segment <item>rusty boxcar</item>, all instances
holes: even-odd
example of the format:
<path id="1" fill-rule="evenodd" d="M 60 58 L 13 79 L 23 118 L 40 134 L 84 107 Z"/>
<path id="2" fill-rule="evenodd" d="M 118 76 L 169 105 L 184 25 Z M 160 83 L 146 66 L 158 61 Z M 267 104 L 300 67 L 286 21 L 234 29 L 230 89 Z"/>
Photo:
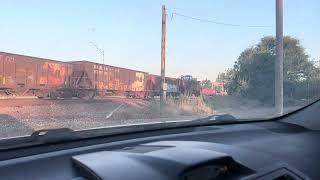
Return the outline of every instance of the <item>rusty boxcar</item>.
<path id="1" fill-rule="evenodd" d="M 58 61 L 50 60 L 46 59 L 27 56 L 8 53 L 0 52 L 0 90 L 2 94 L 11 95 L 31 95 L 44 96 L 45 94 L 49 94 L 51 89 L 64 86 L 69 83 L 69 76 L 73 73 L 72 65 Z"/>
<path id="2" fill-rule="evenodd" d="M 58 61 L 34 57 L 1 52 L 0 53 L 0 95 L 10 96 L 11 95 L 20 96 L 31 95 L 41 97 L 60 98 L 70 98 L 74 96 L 81 98 L 90 98 L 94 96 L 94 89 L 90 89 L 90 86 L 86 85 L 88 80 L 84 74 L 73 70 L 74 65 L 69 63 Z"/>
<path id="3" fill-rule="evenodd" d="M 123 68 L 86 61 L 76 61 L 70 63 L 74 65 L 75 71 L 82 71 L 86 73 L 91 82 L 90 87 L 96 90 L 97 95 L 101 96 L 112 95 L 125 95 L 129 97 L 143 97 L 145 92 L 145 85 L 148 74 L 147 72 L 140 71 Z"/>

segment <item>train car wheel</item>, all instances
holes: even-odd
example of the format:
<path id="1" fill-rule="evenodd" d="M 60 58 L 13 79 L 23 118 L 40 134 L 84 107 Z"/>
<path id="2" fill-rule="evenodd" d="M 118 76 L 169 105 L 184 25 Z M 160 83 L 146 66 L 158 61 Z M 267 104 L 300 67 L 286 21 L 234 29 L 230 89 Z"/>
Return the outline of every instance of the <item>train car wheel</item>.
<path id="1" fill-rule="evenodd" d="M 95 91 L 91 90 L 81 90 L 78 95 L 78 96 L 80 99 L 89 100 L 94 98 L 95 96 Z"/>
<path id="2" fill-rule="evenodd" d="M 66 99 L 72 99 L 73 93 L 72 94 L 71 90 L 64 90 L 60 92 L 60 97 Z"/>
<path id="3" fill-rule="evenodd" d="M 37 98 L 42 99 L 45 97 L 45 93 L 41 90 L 36 93 Z"/>
<path id="4" fill-rule="evenodd" d="M 54 100 L 58 98 L 58 94 L 55 92 L 50 92 L 49 97 L 50 99 Z"/>

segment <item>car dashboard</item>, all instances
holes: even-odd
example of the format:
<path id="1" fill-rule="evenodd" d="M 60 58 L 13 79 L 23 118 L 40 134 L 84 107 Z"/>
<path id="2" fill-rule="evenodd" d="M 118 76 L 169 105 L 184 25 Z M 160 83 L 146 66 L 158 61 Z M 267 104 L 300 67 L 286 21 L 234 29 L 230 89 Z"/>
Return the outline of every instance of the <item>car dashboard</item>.
<path id="1" fill-rule="evenodd" d="M 223 125 L 208 125 L 157 130 L 109 136 L 104 136 L 93 138 L 33 146 L 0 151 L 0 179 L 12 180 L 19 179 L 29 180 L 46 179 L 50 180 L 57 179 L 82 180 L 90 179 L 109 180 L 129 179 L 134 180 L 151 179 L 155 180 L 162 179 L 194 180 L 199 179 L 207 180 L 212 179 L 272 179 L 281 180 L 320 179 L 320 172 L 318 168 L 320 164 L 319 154 L 320 150 L 319 139 L 320 135 L 318 118 L 320 106 L 317 104 L 293 114 L 269 121 L 227 124 Z"/>
<path id="2" fill-rule="evenodd" d="M 216 126 L 207 126 L 187 128 L 178 132 L 174 130 L 160 131 L 148 137 L 148 133 L 141 133 L 139 137 L 129 138 L 133 135 L 123 135 L 123 140 L 112 141 L 112 136 L 98 141 L 107 142 L 72 148 L 73 143 L 69 144 L 68 148 L 49 152 L 8 159 L 0 161 L 0 177 L 6 177 L 3 179 L 101 179 L 181 179 L 185 180 L 202 179 L 320 179 L 320 173 L 315 169 L 320 166 L 318 155 L 320 148 L 318 141 L 320 135 L 318 131 L 312 130 L 293 124 L 275 121 L 271 122 Z M 28 149 L 19 149 L 15 153 L 21 152 L 21 156 Z M 2 155 L 10 156 L 13 152 L 2 152 Z M 57 148 L 59 144 L 51 146 Z"/>

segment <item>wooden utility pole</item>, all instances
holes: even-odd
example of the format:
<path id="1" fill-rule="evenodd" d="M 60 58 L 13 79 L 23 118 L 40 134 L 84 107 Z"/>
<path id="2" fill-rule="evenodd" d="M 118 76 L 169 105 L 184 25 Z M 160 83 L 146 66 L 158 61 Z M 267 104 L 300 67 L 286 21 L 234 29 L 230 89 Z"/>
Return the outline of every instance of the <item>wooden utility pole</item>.
<path id="1" fill-rule="evenodd" d="M 276 51 L 275 72 L 275 104 L 276 114 L 278 115 L 282 115 L 283 113 L 283 60 L 284 56 L 283 45 L 283 0 L 276 0 Z"/>
<path id="2" fill-rule="evenodd" d="M 162 7 L 162 33 L 161 50 L 161 82 L 160 99 L 160 111 L 162 112 L 164 105 L 164 103 L 166 99 L 165 80 L 165 54 L 166 36 L 166 9 L 164 4 Z"/>

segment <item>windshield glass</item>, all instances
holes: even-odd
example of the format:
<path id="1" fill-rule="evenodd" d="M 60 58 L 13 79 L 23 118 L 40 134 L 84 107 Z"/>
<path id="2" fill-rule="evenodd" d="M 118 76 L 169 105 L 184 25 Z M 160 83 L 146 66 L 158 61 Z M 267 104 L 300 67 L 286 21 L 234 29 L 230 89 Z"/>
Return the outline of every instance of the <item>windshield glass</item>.
<path id="1" fill-rule="evenodd" d="M 320 27 L 317 22 L 320 18 L 320 1 L 314 0 L 303 1 L 293 0 L 283 2 L 279 0 L 265 1 L 250 0 L 242 1 L 227 0 L 219 1 L 148 0 L 128 1 L 30 1 L 2 0 L 0 9 L 0 138 L 30 135 L 34 131 L 45 129 L 66 128 L 77 130 L 144 123 L 193 120 L 213 115 L 225 115 L 239 120 L 272 118 L 285 114 L 307 105 L 320 97 L 320 60 L 319 37 Z"/>

